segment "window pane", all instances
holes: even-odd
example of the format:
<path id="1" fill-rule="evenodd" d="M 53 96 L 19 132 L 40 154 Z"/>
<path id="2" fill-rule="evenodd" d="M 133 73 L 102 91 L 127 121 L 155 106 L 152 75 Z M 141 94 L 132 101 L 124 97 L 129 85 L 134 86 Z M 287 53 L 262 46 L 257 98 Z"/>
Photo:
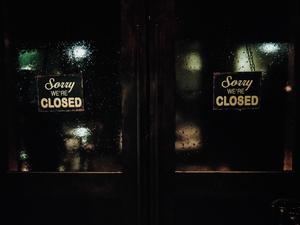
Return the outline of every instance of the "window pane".
<path id="1" fill-rule="evenodd" d="M 175 139 L 176 172 L 199 171 L 272 171 L 293 170 L 292 159 L 295 120 L 294 63 L 294 43 L 296 31 L 296 12 L 292 2 L 284 4 L 275 2 L 271 4 L 254 0 L 249 4 L 242 6 L 235 1 L 222 2 L 213 0 L 208 2 L 180 1 L 175 0 L 175 10 L 178 26 L 175 47 L 176 64 L 175 68 L 176 74 L 176 124 Z"/>
<path id="2" fill-rule="evenodd" d="M 177 171 L 220 171 L 243 170 L 261 170 L 265 171 L 292 170 L 292 140 L 290 140 L 292 119 L 293 73 L 294 48 L 292 44 L 275 42 L 253 43 L 233 43 L 225 45 L 212 42 L 207 42 L 187 39 L 178 41 L 176 47 L 176 138 L 175 147 L 177 159 Z M 260 100 L 260 105 L 253 108 L 228 100 L 230 96 L 245 96 L 245 94 L 236 92 L 240 90 L 236 83 L 231 83 L 235 92 L 228 95 L 227 103 L 223 97 L 223 103 L 232 105 L 215 110 L 213 104 L 215 97 L 214 74 L 225 72 L 231 74 L 232 82 L 246 72 L 253 72 L 258 70 L 261 82 L 258 88 L 258 96 Z M 250 80 L 255 73 L 248 73 Z M 236 103 L 236 107 L 231 106 Z"/>
<path id="3" fill-rule="evenodd" d="M 22 7 L 15 8 L 12 3 L 7 3 L 7 12 L 11 37 L 13 68 L 10 75 L 15 82 L 16 89 L 15 118 L 17 146 L 18 171 L 94 171 L 117 172 L 122 170 L 121 164 L 122 144 L 121 85 L 119 69 L 120 65 L 121 38 L 120 27 L 120 1 L 112 1 L 104 7 L 99 8 L 96 3 L 80 5 L 73 4 L 60 6 L 58 2 L 47 2 L 47 11 L 35 10 L 44 8 L 38 3 L 21 3 Z M 39 18 L 43 20 L 44 27 L 35 21 Z M 26 18 L 26 23 L 29 27 L 24 26 L 22 18 Z"/>

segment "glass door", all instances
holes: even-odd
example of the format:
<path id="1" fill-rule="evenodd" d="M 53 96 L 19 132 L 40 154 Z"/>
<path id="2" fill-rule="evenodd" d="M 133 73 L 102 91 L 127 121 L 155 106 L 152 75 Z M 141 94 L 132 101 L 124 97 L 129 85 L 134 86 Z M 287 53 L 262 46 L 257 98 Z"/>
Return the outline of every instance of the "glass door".
<path id="1" fill-rule="evenodd" d="M 154 81 L 153 99 L 157 112 L 156 122 L 152 131 L 157 141 L 153 146 L 159 168 L 157 172 L 159 187 L 156 191 L 160 217 L 164 224 L 273 224 L 277 222 L 272 211 L 272 202 L 279 198 L 299 199 L 299 194 L 296 183 L 298 163 L 295 132 L 297 116 L 297 78 L 296 73 L 299 62 L 295 56 L 298 51 L 297 38 L 299 23 L 297 2 L 293 1 L 269 4 L 265 2 L 254 1 L 239 3 L 232 1 L 200 1 L 169 1 L 160 5 L 153 13 L 153 29 L 158 31 L 153 38 L 158 54 L 153 56 L 156 67 L 151 67 Z"/>
<path id="2" fill-rule="evenodd" d="M 144 57 L 141 53 L 143 36 L 142 31 L 138 30 L 136 24 L 142 24 L 144 7 L 142 2 L 115 0 L 100 5 L 94 1 L 81 2 L 41 1 L 4 1 L 3 5 L 4 31 L 3 29 L 6 91 L 7 127 L 8 131 L 7 148 L 9 158 L 4 179 L 5 189 L 6 218 L 12 224 L 125 224 L 139 224 L 140 204 L 140 179 L 138 175 L 139 155 L 139 112 L 137 107 L 143 96 L 139 94 L 139 84 L 144 65 L 141 63 Z"/>
<path id="3" fill-rule="evenodd" d="M 176 7 L 178 18 L 179 30 L 175 45 L 176 95 L 176 140 L 175 144 L 176 158 L 176 169 L 177 173 L 189 171 L 293 171 L 293 141 L 295 121 L 295 46 L 295 37 L 293 31 L 291 6 L 287 4 L 283 5 L 251 4 L 244 8 L 235 7 L 234 3 L 215 8 L 216 1 L 203 6 L 193 7 L 185 2 L 178 1 Z"/>

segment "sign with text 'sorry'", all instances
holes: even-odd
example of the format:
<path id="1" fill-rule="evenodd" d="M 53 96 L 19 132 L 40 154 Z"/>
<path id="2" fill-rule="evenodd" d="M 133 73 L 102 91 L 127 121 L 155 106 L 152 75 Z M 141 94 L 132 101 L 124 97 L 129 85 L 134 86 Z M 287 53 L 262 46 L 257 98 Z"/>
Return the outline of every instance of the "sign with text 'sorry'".
<path id="1" fill-rule="evenodd" d="M 224 73 L 214 73 L 213 80 L 213 110 L 228 110 L 232 109 L 237 110 L 245 110 L 258 109 L 260 108 L 261 94 L 261 84 L 262 72 L 228 72 Z"/>
<path id="2" fill-rule="evenodd" d="M 84 111 L 84 107 L 83 84 L 82 75 L 62 75 L 58 76 L 56 75 L 50 76 L 36 76 L 37 83 L 38 97 L 38 112 L 57 112 L 80 111 Z"/>

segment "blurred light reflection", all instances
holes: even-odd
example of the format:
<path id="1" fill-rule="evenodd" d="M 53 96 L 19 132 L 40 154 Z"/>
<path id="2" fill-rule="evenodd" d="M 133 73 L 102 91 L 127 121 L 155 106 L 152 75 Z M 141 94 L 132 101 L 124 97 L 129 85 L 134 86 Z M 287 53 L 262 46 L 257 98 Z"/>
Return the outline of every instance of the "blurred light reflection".
<path id="1" fill-rule="evenodd" d="M 246 46 L 240 46 L 238 49 L 237 47 L 236 56 L 234 60 L 234 71 L 237 72 L 246 72 L 251 71 L 250 60 L 252 61 L 255 67 L 255 71 L 259 71 L 263 72 L 263 73 L 267 71 L 268 64 L 270 64 L 270 62 L 257 51 L 259 45 L 255 44 L 252 44 L 250 48 L 251 52 L 251 56 L 249 57 Z"/>
<path id="2" fill-rule="evenodd" d="M 28 70 L 26 71 L 36 70 L 40 67 L 41 63 L 41 56 L 40 52 L 36 49 L 31 49 L 27 50 L 21 50 L 19 53 L 18 59 L 19 63 L 19 70 Z"/>
<path id="3" fill-rule="evenodd" d="M 75 62 L 80 62 L 84 60 L 89 58 L 92 52 L 91 51 L 89 44 L 83 41 L 75 43 L 67 48 L 66 52 L 68 57 L 70 61 L 74 63 Z"/>
<path id="4" fill-rule="evenodd" d="M 261 44 L 259 48 L 260 50 L 261 51 L 268 54 L 277 52 L 281 49 L 280 48 L 279 44 L 275 43 L 264 43 L 262 44 Z"/>
<path id="5" fill-rule="evenodd" d="M 89 128 L 83 127 L 80 127 L 72 129 L 71 133 L 75 136 L 83 138 L 86 138 L 91 135 L 91 130 Z"/>
<path id="6" fill-rule="evenodd" d="M 291 85 L 286 85 L 284 89 L 286 92 L 291 92 L 293 89 Z"/>
<path id="7" fill-rule="evenodd" d="M 65 146 L 66 150 L 70 151 L 74 151 L 80 148 L 80 140 L 77 138 L 73 138 L 73 137 L 71 138 L 66 138 L 65 141 Z"/>
<path id="8" fill-rule="evenodd" d="M 284 157 L 283 170 L 286 171 L 292 171 L 293 169 L 293 153 L 290 149 L 286 149 L 284 152 Z"/>
<path id="9" fill-rule="evenodd" d="M 189 53 L 185 56 L 184 62 L 185 60 L 185 66 L 186 70 L 193 72 L 196 72 L 201 70 L 202 68 L 202 63 L 200 55 L 198 52 L 193 51 Z"/>
<path id="10" fill-rule="evenodd" d="M 176 130 L 177 140 L 176 138 L 175 147 L 176 151 L 180 151 L 195 150 L 200 149 L 202 145 L 202 136 L 201 131 L 199 126 L 193 123 L 191 123 L 189 124 L 179 125 Z"/>

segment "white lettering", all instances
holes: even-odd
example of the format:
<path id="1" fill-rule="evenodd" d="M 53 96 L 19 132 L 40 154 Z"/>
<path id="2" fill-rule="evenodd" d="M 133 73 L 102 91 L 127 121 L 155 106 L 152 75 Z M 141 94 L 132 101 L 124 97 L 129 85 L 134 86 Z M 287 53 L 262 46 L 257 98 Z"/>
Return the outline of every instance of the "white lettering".
<path id="1" fill-rule="evenodd" d="M 217 106 L 256 106 L 259 104 L 259 100 L 258 96 L 254 95 L 252 96 L 248 95 L 244 96 L 240 95 L 238 96 L 229 96 L 231 97 L 225 96 L 218 96 L 215 101 Z"/>
<path id="2" fill-rule="evenodd" d="M 233 80 L 232 76 L 227 76 L 225 80 L 222 81 L 221 85 L 223 88 L 234 87 L 236 86 L 241 87 L 246 87 L 246 91 L 250 88 L 253 82 L 253 80 Z"/>
<path id="3" fill-rule="evenodd" d="M 48 82 L 49 83 L 46 83 L 44 87 L 45 87 L 46 90 L 59 89 L 59 88 L 62 89 L 68 89 L 68 93 L 70 93 L 74 87 L 75 83 L 76 82 L 55 82 L 55 78 L 50 78 Z"/>
<path id="4" fill-rule="evenodd" d="M 82 107 L 83 103 L 81 98 L 79 97 L 64 97 L 62 98 L 53 98 L 55 99 L 47 98 L 42 98 L 40 101 L 40 103 L 41 107 L 45 109 L 50 108 L 78 108 Z"/>

